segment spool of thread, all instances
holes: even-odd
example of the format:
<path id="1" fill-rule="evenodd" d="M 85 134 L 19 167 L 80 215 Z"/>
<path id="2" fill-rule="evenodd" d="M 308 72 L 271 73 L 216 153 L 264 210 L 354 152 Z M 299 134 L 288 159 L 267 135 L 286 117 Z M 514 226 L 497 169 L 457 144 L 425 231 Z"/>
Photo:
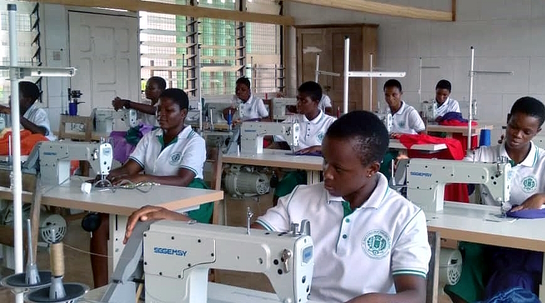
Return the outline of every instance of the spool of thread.
<path id="1" fill-rule="evenodd" d="M 491 130 L 489 129 L 482 129 L 480 132 L 479 146 L 490 146 L 491 144 Z"/>
<path id="2" fill-rule="evenodd" d="M 76 116 L 77 114 L 77 109 L 78 103 L 76 102 L 70 102 L 69 105 L 69 115 L 72 116 Z"/>
<path id="3" fill-rule="evenodd" d="M 50 249 L 50 255 L 51 253 L 50 262 L 50 267 L 52 272 L 52 276 L 55 277 L 59 277 L 64 276 L 65 270 L 64 264 L 64 260 L 63 243 L 62 242 L 58 243 L 51 244 Z"/>

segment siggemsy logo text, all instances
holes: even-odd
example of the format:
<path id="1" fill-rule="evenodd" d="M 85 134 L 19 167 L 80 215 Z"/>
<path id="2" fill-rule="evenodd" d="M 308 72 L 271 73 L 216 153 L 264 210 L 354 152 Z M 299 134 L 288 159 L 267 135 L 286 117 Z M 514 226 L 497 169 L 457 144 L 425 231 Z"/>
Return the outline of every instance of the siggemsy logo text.
<path id="1" fill-rule="evenodd" d="M 433 176 L 432 175 L 431 173 L 417 172 L 411 172 L 409 173 L 413 176 L 429 177 Z"/>
<path id="2" fill-rule="evenodd" d="M 173 255 L 185 257 L 187 253 L 187 251 L 183 250 L 167 248 L 159 247 L 154 247 L 153 252 L 157 254 Z"/>

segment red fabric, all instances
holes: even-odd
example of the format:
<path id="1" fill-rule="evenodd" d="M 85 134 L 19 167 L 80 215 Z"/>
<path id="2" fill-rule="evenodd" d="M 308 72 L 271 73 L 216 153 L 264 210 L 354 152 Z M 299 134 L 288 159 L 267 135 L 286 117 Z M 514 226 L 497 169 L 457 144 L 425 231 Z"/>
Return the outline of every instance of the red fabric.
<path id="1" fill-rule="evenodd" d="M 461 144 L 464 151 L 468 150 L 467 149 L 467 136 L 462 135 L 464 134 L 457 133 L 453 133 L 452 135 L 452 139 L 458 140 Z M 471 148 L 472 150 L 477 148 L 478 146 L 478 137 L 477 135 L 473 135 L 471 141 Z"/>
<path id="2" fill-rule="evenodd" d="M 457 120 L 444 120 L 440 122 L 439 121 L 439 125 L 450 126 L 468 126 L 468 122 L 464 122 Z M 477 126 L 478 124 L 477 122 L 473 121 L 472 122 L 472 126 Z"/>
<path id="3" fill-rule="evenodd" d="M 36 143 L 43 141 L 49 141 L 46 137 L 40 134 L 33 134 L 27 130 L 22 130 L 20 134 L 21 138 L 21 155 L 29 155 Z M 9 155 L 9 138 L 13 132 L 9 131 L 0 139 L 0 155 Z"/>
<path id="4" fill-rule="evenodd" d="M 432 158 L 452 160 L 460 160 L 464 158 L 465 154 L 465 149 L 463 149 L 460 141 L 450 138 L 440 138 L 422 134 L 423 135 L 401 135 L 399 138 L 400 142 L 408 149 L 408 154 L 409 158 Z M 446 184 L 445 189 L 444 200 L 446 201 L 469 202 L 469 198 L 467 184 Z M 439 144 L 441 143 L 445 143 L 448 149 L 435 153 L 424 153 L 419 151 L 411 150 L 410 147 L 415 144 Z"/>

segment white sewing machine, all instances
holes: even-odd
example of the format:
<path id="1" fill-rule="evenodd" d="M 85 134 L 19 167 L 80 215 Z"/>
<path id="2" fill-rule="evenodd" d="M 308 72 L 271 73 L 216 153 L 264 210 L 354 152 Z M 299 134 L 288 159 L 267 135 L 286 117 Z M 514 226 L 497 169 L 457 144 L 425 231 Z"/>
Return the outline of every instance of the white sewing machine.
<path id="1" fill-rule="evenodd" d="M 205 106 L 206 114 L 209 118 L 211 123 L 216 124 L 227 124 L 227 121 L 223 115 L 223 110 L 231 106 L 231 100 L 229 99 L 224 99 L 226 100 L 206 101 Z M 204 99 L 207 100 L 209 99 Z"/>
<path id="2" fill-rule="evenodd" d="M 545 149 L 545 136 L 536 135 L 532 140 L 532 141 L 535 145 L 536 146 L 540 148 Z"/>
<path id="3" fill-rule="evenodd" d="M 57 185 L 62 183 L 70 178 L 70 160 L 84 160 L 88 161 L 95 172 L 102 176 L 108 175 L 112 165 L 113 157 L 113 151 L 112 146 L 108 143 L 95 143 L 83 142 L 61 141 L 45 141 L 36 144 L 28 159 L 23 165 L 23 169 L 28 168 L 32 168 L 39 169 L 41 173 L 41 179 L 44 184 L 52 184 Z"/>
<path id="4" fill-rule="evenodd" d="M 510 186 L 511 164 L 506 161 L 499 161 L 495 163 L 488 163 L 448 160 L 426 159 L 410 159 L 407 165 L 406 177 L 407 189 L 407 198 L 425 211 L 430 211 L 434 212 L 443 210 L 444 200 L 444 188 L 446 184 L 454 183 L 477 184 L 484 184 L 489 190 L 491 195 L 502 205 L 510 200 Z"/>
<path id="5" fill-rule="evenodd" d="M 423 119 L 425 118 L 429 122 L 434 122 L 437 117 L 437 103 L 434 101 L 423 101 L 421 104 L 421 110 Z"/>
<path id="6" fill-rule="evenodd" d="M 134 127 L 138 125 L 138 114 L 136 110 L 132 109 L 124 109 L 116 110 L 112 108 L 94 108 L 93 111 L 93 117 L 95 125 L 95 131 L 99 133 L 110 133 L 114 130 L 118 130 L 122 129 L 116 125 L 116 121 L 122 120 L 126 128 Z"/>
<path id="7" fill-rule="evenodd" d="M 273 114 L 273 120 L 285 120 L 287 117 L 287 107 L 290 106 L 296 106 L 297 104 L 297 99 L 295 98 L 273 98 L 272 100 Z"/>
<path id="8" fill-rule="evenodd" d="M 392 132 L 393 124 L 393 118 L 391 114 L 392 113 L 375 113 L 383 123 L 387 129 L 389 134 L 390 133 Z"/>
<path id="9" fill-rule="evenodd" d="M 220 269 L 264 273 L 269 279 L 281 303 L 306 303 L 310 290 L 314 263 L 313 254 L 313 243 L 311 237 L 300 231 L 311 231 L 308 222 L 302 222 L 302 229 L 298 231 L 298 224 L 292 224 L 292 231 L 281 233 L 235 227 L 175 221 L 138 222 L 122 253 L 120 260 L 104 295 L 99 302 L 116 303 L 135 303 L 135 284 L 132 277 L 141 278 L 143 268 L 145 276 L 145 299 L 147 303 L 158 302 L 207 303 L 208 269 Z M 143 252 L 144 257 L 143 266 L 139 262 Z"/>
<path id="10" fill-rule="evenodd" d="M 290 147 L 299 146 L 299 139 L 300 127 L 297 122 L 287 123 L 263 122 L 243 122 L 241 125 L 241 153 L 252 154 L 258 154 L 263 153 L 263 137 L 267 135 L 279 135 L 283 137 Z"/>

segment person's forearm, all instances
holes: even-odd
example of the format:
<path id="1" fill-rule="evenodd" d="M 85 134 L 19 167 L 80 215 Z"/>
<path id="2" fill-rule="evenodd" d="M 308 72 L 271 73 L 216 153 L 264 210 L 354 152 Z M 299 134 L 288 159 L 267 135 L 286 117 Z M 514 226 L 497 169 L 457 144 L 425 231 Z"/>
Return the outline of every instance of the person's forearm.
<path id="1" fill-rule="evenodd" d="M 188 186 L 191 182 L 192 182 L 193 178 L 185 178 L 177 175 L 175 176 L 163 176 L 145 175 L 145 180 L 149 182 L 153 182 L 165 185 L 184 187 Z"/>
<path id="2" fill-rule="evenodd" d="M 152 115 L 155 115 L 156 113 L 156 107 L 152 106 L 152 105 L 140 103 L 129 101 L 128 103 L 130 108 L 134 109 L 140 112 Z"/>
<path id="3" fill-rule="evenodd" d="M 385 294 L 377 293 L 367 294 L 351 299 L 345 303 L 420 303 L 425 302 L 426 296 L 418 291 L 416 290 L 409 290 L 394 294 Z"/>
<path id="4" fill-rule="evenodd" d="M 41 134 L 45 136 L 49 134 L 46 133 L 48 132 L 46 128 L 41 126 L 39 126 L 33 123 L 27 119 L 21 116 L 20 118 L 20 122 L 23 127 L 28 130 L 35 134 Z"/>

